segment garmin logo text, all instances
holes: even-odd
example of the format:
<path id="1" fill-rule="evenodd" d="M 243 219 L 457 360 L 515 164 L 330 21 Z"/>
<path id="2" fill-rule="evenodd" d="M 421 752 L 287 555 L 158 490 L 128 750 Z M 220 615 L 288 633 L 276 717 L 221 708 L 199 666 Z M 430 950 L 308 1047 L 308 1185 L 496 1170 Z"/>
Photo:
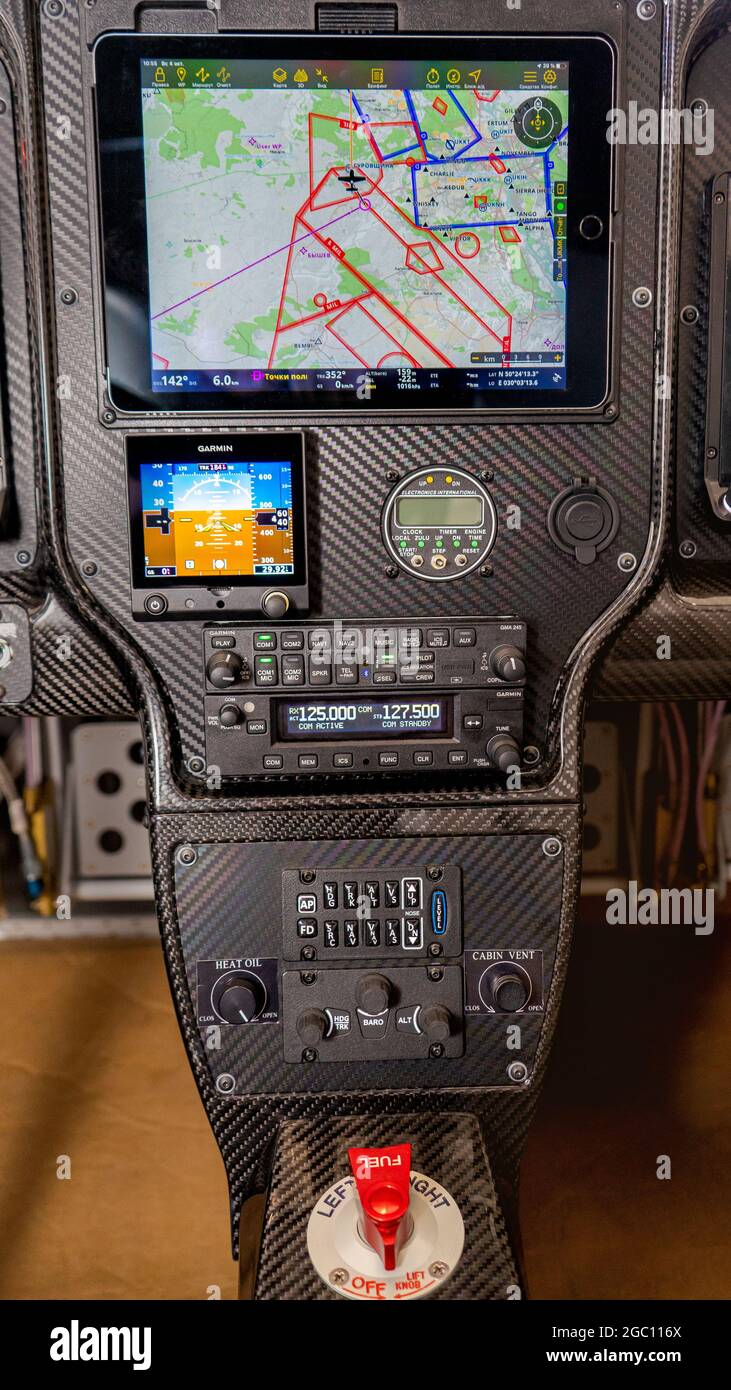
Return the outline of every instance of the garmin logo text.
<path id="1" fill-rule="evenodd" d="M 224 444 L 216 445 L 207 444 L 197 446 L 197 452 L 212 452 L 216 453 L 225 452 L 232 453 L 234 450 L 232 444 Z"/>
<path id="2" fill-rule="evenodd" d="M 51 1333 L 50 1358 L 55 1361 L 133 1361 L 133 1370 L 148 1370 L 151 1365 L 151 1327 L 100 1327 L 80 1326 L 79 1320 L 73 1319 L 69 1327 L 54 1327 Z"/>

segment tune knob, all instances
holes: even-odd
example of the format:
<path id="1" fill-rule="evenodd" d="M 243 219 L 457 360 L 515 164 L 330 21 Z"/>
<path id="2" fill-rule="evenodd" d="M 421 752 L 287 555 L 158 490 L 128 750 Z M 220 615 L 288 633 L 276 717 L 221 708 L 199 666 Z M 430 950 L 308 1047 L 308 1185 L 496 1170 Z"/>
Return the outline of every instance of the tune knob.
<path id="1" fill-rule="evenodd" d="M 304 1044 L 308 1046 L 315 1046 L 323 1040 L 329 1028 L 329 1021 L 324 1011 L 319 1009 L 311 1008 L 304 1011 L 299 1015 L 296 1025 L 298 1035 Z"/>
<path id="2" fill-rule="evenodd" d="M 422 1031 L 432 1043 L 443 1043 L 447 1041 L 451 1032 L 451 1015 L 447 1008 L 439 1004 L 432 1004 L 423 1008 L 419 1016 L 419 1024 Z"/>
<path id="3" fill-rule="evenodd" d="M 289 609 L 290 603 L 288 595 L 280 591 L 270 591 L 264 595 L 261 601 L 261 606 L 266 615 L 273 619 L 279 619 L 284 617 Z"/>
<path id="4" fill-rule="evenodd" d="M 237 684 L 245 683 L 251 678 L 251 673 L 240 654 L 234 651 L 220 651 L 212 655 L 207 664 L 206 672 L 209 683 L 218 689 L 225 689 Z"/>
<path id="5" fill-rule="evenodd" d="M 487 1006 L 502 1012 L 517 1012 L 523 1009 L 529 1000 L 532 990 L 532 983 L 529 975 L 521 966 L 508 962 L 498 962 L 483 972 L 479 982 L 478 991 L 483 1003 Z"/>
<path id="6" fill-rule="evenodd" d="M 363 1012 L 370 1014 L 378 1014 L 384 1012 L 389 1006 L 392 1001 L 392 988 L 391 983 L 385 976 L 373 973 L 365 976 L 359 981 L 356 991 L 356 997 L 358 1005 Z"/>
<path id="7" fill-rule="evenodd" d="M 509 734 L 496 734 L 488 742 L 486 746 L 486 754 L 491 763 L 502 772 L 506 773 L 520 764 L 520 750 L 516 741 Z"/>
<path id="8" fill-rule="evenodd" d="M 238 1025 L 251 1022 L 260 1016 L 266 1006 L 267 1000 L 267 992 L 263 982 L 259 977 L 247 972 L 238 972 L 224 976 L 217 981 L 212 993 L 212 1001 L 214 1009 L 221 1019 L 230 1024 Z"/>
<path id="9" fill-rule="evenodd" d="M 516 683 L 521 681 L 525 678 L 526 670 L 524 654 L 513 645 L 503 644 L 497 647 L 491 652 L 489 660 L 492 671 L 502 680 L 509 683 Z"/>

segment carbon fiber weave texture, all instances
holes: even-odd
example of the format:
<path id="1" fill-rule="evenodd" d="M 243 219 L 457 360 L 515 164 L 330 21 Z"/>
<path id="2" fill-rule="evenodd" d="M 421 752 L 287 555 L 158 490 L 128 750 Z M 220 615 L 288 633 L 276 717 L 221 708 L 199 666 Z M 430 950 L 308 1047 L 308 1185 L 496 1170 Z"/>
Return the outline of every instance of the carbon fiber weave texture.
<path id="1" fill-rule="evenodd" d="M 338 1301 L 338 1297 L 317 1276 L 308 1258 L 306 1232 L 310 1212 L 329 1184 L 350 1172 L 347 1148 L 385 1146 L 407 1141 L 412 1144 L 412 1168 L 443 1184 L 459 1206 L 465 1223 L 465 1250 L 453 1276 L 432 1296 L 433 1300 L 500 1300 L 518 1284 L 518 1273 L 511 1251 L 502 1211 L 476 1121 L 470 1115 L 455 1113 L 448 1117 L 416 1113 L 398 1119 L 376 1116 L 365 1124 L 359 1118 L 336 1120 L 323 1135 L 319 1127 L 306 1122 L 284 1123 L 280 1129 L 275 1152 L 260 1257 L 260 1270 L 254 1296 L 257 1300 Z"/>

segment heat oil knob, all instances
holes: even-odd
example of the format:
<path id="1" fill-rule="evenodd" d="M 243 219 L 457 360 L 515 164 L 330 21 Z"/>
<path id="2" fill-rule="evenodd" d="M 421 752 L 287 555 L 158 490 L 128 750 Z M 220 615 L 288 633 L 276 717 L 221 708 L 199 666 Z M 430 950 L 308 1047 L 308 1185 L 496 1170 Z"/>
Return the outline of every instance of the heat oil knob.
<path id="1" fill-rule="evenodd" d="M 521 966 L 508 962 L 498 962 L 486 969 L 480 978 L 478 990 L 483 1003 L 487 1006 L 501 1012 L 511 1013 L 521 1011 L 529 1001 L 532 991 L 532 983 L 529 975 Z"/>
<path id="2" fill-rule="evenodd" d="M 218 689 L 226 689 L 238 684 L 243 684 L 250 680 L 251 672 L 240 654 L 235 651 L 219 651 L 210 657 L 206 670 L 208 682 Z"/>
<path id="3" fill-rule="evenodd" d="M 324 1011 L 319 1009 L 312 1008 L 303 1011 L 298 1017 L 296 1025 L 297 1032 L 302 1042 L 309 1047 L 317 1046 L 326 1036 L 329 1026 L 329 1021 Z"/>
<path id="4" fill-rule="evenodd" d="M 393 992 L 391 983 L 386 976 L 374 973 L 365 976 L 359 981 L 356 990 L 356 997 L 359 1008 L 366 1014 L 379 1014 L 385 1011 L 393 1001 Z"/>
<path id="5" fill-rule="evenodd" d="M 490 763 L 502 772 L 507 773 L 513 768 L 520 765 L 520 750 L 516 741 L 508 734 L 496 734 L 491 737 L 486 746 L 486 753 Z"/>
<path id="6" fill-rule="evenodd" d="M 212 1003 L 217 1014 L 224 1022 L 234 1025 L 250 1023 L 260 1016 L 267 1004 L 267 993 L 264 983 L 259 977 L 247 972 L 237 972 L 222 977 L 217 981 L 212 993 Z"/>
<path id="7" fill-rule="evenodd" d="M 425 1006 L 421 1011 L 419 1017 L 419 1026 L 431 1043 L 444 1043 L 449 1039 L 451 1032 L 451 1014 L 447 1008 L 439 1004 L 433 1004 Z"/>
<path id="8" fill-rule="evenodd" d="M 502 644 L 493 649 L 490 655 L 489 661 L 491 669 L 500 679 L 508 683 L 514 684 L 524 680 L 526 673 L 525 659 L 523 654 L 517 647 L 506 644 Z"/>

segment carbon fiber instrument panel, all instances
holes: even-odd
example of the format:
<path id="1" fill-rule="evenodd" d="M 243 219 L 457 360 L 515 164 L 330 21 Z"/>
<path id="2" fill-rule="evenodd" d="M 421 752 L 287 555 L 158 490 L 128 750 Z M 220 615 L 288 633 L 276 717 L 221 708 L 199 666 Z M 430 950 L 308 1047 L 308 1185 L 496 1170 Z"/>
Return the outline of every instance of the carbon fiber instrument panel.
<path id="1" fill-rule="evenodd" d="M 632 580 L 632 570 L 617 565 L 621 553 L 641 558 L 649 535 L 651 512 L 653 314 L 633 303 L 632 288 L 654 282 L 654 227 L 659 151 L 649 145 L 619 149 L 617 195 L 623 205 L 623 269 L 614 341 L 621 358 L 620 386 L 603 424 L 448 424 L 350 423 L 341 411 L 337 423 L 311 424 L 307 430 L 312 617 L 412 614 L 431 618 L 455 612 L 514 612 L 528 622 L 530 659 L 525 740 L 546 750 L 550 708 L 563 667 L 584 633 Z M 154 669 L 171 716 L 174 754 L 179 773 L 190 760 L 205 759 L 199 621 L 134 624 L 131 619 L 125 514 L 124 429 L 151 429 L 141 420 L 117 419 L 104 399 L 101 307 L 99 293 L 89 44 L 102 29 L 125 29 L 134 7 L 117 0 L 101 8 L 68 6 L 55 18 L 43 7 L 40 18 L 54 274 L 57 290 L 70 285 L 78 296 L 70 306 L 57 299 L 57 350 L 72 379 L 72 401 L 58 401 L 67 537 L 77 587 Z M 393 579 L 380 535 L 381 509 L 394 475 L 447 458 L 456 465 L 492 474 L 491 490 L 500 519 L 511 505 L 520 507 L 521 528 L 502 526 L 490 560 L 492 573 L 434 586 L 402 572 Z M 622 79 L 640 105 L 656 105 L 660 75 L 660 22 L 644 23 L 607 0 L 590 0 L 578 14 L 558 4 L 506 12 L 500 3 L 468 6 L 459 16 L 466 29 L 562 29 L 608 32 L 620 46 Z M 576 476 L 594 476 L 616 499 L 622 520 L 615 541 L 589 566 L 558 550 L 549 537 L 545 521 L 551 499 Z M 297 29 L 311 24 L 309 5 L 260 7 L 256 24 Z M 399 20 L 403 30 L 445 26 L 442 6 L 403 3 Z M 248 7 L 228 2 L 205 19 L 221 31 L 251 22 Z M 53 132 L 61 111 L 86 139 L 58 140 Z M 217 417 L 216 428 L 242 428 L 240 417 Z M 191 25 L 190 11 L 179 10 L 181 32 Z M 90 445 L 96 458 L 93 473 L 85 462 Z M 268 423 L 254 415 L 246 425 Z"/>
<path id="2" fill-rule="evenodd" d="M 258 1300 L 339 1300 L 317 1277 L 308 1257 L 306 1238 L 308 1217 L 320 1197 L 332 1182 L 349 1173 L 347 1148 L 386 1146 L 408 1141 L 412 1147 L 412 1168 L 443 1184 L 459 1206 L 465 1221 L 465 1248 L 453 1276 L 432 1298 L 454 1300 L 496 1300 L 521 1297 L 518 1271 L 510 1247 L 505 1221 L 479 1128 L 473 1116 L 459 1113 L 429 1116 L 418 1112 L 398 1118 L 380 1117 L 364 1121 L 358 1116 L 337 1119 L 324 1134 L 319 1127 L 304 1121 L 283 1124 L 278 1135 L 269 1190 L 254 1298 Z"/>

